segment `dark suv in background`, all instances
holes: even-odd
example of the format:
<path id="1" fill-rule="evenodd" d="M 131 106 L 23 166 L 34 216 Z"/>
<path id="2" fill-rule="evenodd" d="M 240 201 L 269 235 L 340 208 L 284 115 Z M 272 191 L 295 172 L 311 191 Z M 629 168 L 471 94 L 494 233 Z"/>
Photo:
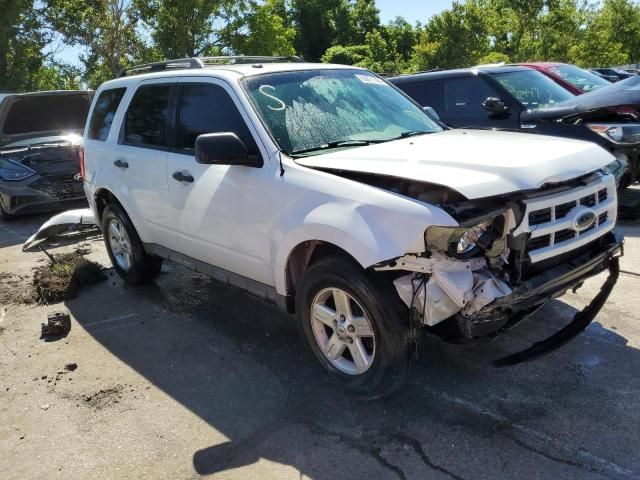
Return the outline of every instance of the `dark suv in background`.
<path id="1" fill-rule="evenodd" d="M 638 111 L 640 91 L 635 82 L 640 83 L 640 77 L 604 87 L 582 95 L 576 96 L 539 71 L 524 66 L 495 66 L 420 73 L 395 77 L 388 79 L 423 106 L 433 107 L 444 123 L 455 128 L 473 128 L 500 129 L 580 139 L 597 143 L 613 154 L 617 159 L 609 168 L 616 176 L 619 186 L 623 188 L 640 179 L 640 115 Z M 620 203 L 637 201 L 630 196 L 626 201 L 623 195 Z"/>

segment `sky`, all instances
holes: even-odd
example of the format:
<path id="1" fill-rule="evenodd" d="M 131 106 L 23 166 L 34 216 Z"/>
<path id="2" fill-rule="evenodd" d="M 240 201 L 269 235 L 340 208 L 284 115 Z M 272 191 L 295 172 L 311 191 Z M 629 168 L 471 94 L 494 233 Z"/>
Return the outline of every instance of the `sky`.
<path id="1" fill-rule="evenodd" d="M 418 21 L 424 24 L 432 16 L 450 7 L 453 0 L 376 0 L 377 7 L 380 11 L 380 18 L 382 23 L 385 24 L 399 16 L 404 17 L 409 23 L 414 24 Z M 65 47 L 57 42 L 49 48 L 57 49 L 57 53 L 56 57 L 63 62 L 77 65 L 79 62 L 80 49 L 72 47 Z"/>
<path id="2" fill-rule="evenodd" d="M 430 17 L 450 7 L 453 0 L 376 0 L 376 4 L 380 12 L 380 16 L 382 23 L 387 23 L 398 16 L 404 17 L 409 23 L 414 24 L 417 20 L 424 24 Z"/>

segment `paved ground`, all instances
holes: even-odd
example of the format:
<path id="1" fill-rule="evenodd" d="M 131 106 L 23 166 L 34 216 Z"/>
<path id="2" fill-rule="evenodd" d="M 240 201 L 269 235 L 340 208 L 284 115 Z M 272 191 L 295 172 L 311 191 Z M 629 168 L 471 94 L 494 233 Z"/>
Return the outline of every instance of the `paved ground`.
<path id="1" fill-rule="evenodd" d="M 501 340 L 461 348 L 427 340 L 403 390 L 385 401 L 365 403 L 336 391 L 300 342 L 292 319 L 272 306 L 171 264 L 155 285 L 128 289 L 109 271 L 110 280 L 83 291 L 73 301 L 46 307 L 12 304 L 0 305 L 0 470 L 3 479 L 49 479 L 122 478 L 187 479 L 203 477 L 226 479 L 477 479 L 640 478 L 640 294 L 640 222 L 621 225 L 628 241 L 621 279 L 605 309 L 585 333 L 560 350 L 534 362 L 505 369 L 493 369 L 488 362 L 549 334 L 590 299 L 603 280 L 594 278 L 580 291 L 554 302 Z M 0 293 L 18 291 L 30 278 L 32 268 L 45 259 L 42 253 L 21 253 L 20 245 L 43 219 L 39 217 L 0 225 Z M 53 343 L 38 340 L 40 325 L 48 312 L 67 308 L 74 318 L 68 338 Z M 107 264 L 100 240 L 88 241 L 92 258 Z M 77 371 L 66 372 L 64 364 L 77 362 Z"/>

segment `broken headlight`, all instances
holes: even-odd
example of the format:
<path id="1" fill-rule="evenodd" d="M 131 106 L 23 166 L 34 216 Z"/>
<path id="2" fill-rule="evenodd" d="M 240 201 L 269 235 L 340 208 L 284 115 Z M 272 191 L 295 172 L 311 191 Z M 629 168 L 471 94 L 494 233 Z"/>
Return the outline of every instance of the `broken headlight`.
<path id="1" fill-rule="evenodd" d="M 588 128 L 611 141 L 618 144 L 632 144 L 640 142 L 640 124 L 592 124 L 586 124 Z"/>
<path id="2" fill-rule="evenodd" d="M 459 259 L 466 259 L 482 255 L 496 256 L 500 254 L 504 248 L 504 241 L 500 241 L 504 235 L 505 219 L 504 214 L 484 218 L 471 226 L 466 225 L 455 227 L 442 227 L 436 226 L 428 227 L 425 233 L 425 242 L 427 247 L 450 255 Z"/>
<path id="3" fill-rule="evenodd" d="M 27 167 L 24 166 L 20 163 L 5 159 L 0 159 L 0 179 L 7 181 L 18 181 L 23 180 L 32 176 L 36 174 L 36 172 Z"/>

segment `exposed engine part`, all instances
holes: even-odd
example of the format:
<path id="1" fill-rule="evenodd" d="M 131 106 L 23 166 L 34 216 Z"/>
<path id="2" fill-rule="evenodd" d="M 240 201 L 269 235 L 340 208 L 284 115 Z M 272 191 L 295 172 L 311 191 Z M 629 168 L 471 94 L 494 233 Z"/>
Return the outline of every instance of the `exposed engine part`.
<path id="1" fill-rule="evenodd" d="M 430 277 L 424 274 L 409 274 L 396 279 L 394 283 L 400 297 L 408 307 L 416 310 L 426 325 L 432 326 L 460 312 L 465 316 L 471 316 L 496 299 L 510 294 L 512 290 L 508 284 L 484 267 L 472 270 L 467 262 L 450 262 L 449 265 L 438 264 Z"/>
<path id="2" fill-rule="evenodd" d="M 430 274 L 437 270 L 446 270 L 469 269 L 475 270 L 486 266 L 486 261 L 482 258 L 473 258 L 466 261 L 459 261 L 450 259 L 438 252 L 433 251 L 430 257 L 423 257 L 412 254 L 406 255 L 373 267 L 377 271 L 383 271 L 398 270 Z"/>

